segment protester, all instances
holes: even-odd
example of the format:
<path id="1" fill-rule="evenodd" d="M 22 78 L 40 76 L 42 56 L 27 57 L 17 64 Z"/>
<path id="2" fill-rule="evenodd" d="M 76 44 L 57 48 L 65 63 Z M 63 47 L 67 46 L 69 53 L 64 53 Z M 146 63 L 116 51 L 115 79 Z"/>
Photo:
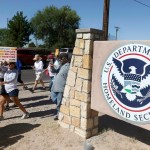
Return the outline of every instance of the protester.
<path id="1" fill-rule="evenodd" d="M 21 61 L 17 58 L 16 66 L 18 71 L 18 77 L 17 81 L 22 85 L 24 90 L 26 90 L 28 88 L 24 83 L 21 78 L 21 75 L 22 65 Z"/>
<path id="2" fill-rule="evenodd" d="M 56 75 L 54 68 L 54 64 L 51 62 L 50 61 L 48 66 L 44 71 L 46 74 L 47 75 L 50 77 L 49 88 L 51 92 L 51 89 L 55 75 Z"/>
<path id="3" fill-rule="evenodd" d="M 18 72 L 16 68 L 15 69 L 16 65 L 15 67 L 15 62 L 9 62 L 8 65 L 8 70 L 5 72 L 4 77 L 4 81 L 0 83 L 2 84 L 0 85 L 4 85 L 5 89 L 4 93 L 5 91 L 6 93 L 5 92 L 5 96 L 2 97 L 5 98 L 3 101 L 6 102 L 6 100 L 10 98 L 15 104 L 16 105 L 23 111 L 23 115 L 22 115 L 21 119 L 24 119 L 29 117 L 29 114 L 20 102 L 18 97 L 19 91 L 17 87 L 17 84 Z"/>
<path id="4" fill-rule="evenodd" d="M 17 81 L 22 85 L 24 90 L 28 89 L 28 88 L 24 83 L 21 78 L 21 75 L 22 65 L 21 61 L 17 58 L 16 66 L 18 71 L 18 77 Z M 10 100 L 7 100 L 5 110 L 8 111 L 10 109 L 9 104 Z M 12 107 L 16 107 L 15 103 Z"/>
<path id="5" fill-rule="evenodd" d="M 54 65 L 55 73 L 57 74 L 59 71 L 61 67 L 60 58 L 60 56 L 58 54 L 55 58 Z"/>
<path id="6" fill-rule="evenodd" d="M 0 62 L 0 120 L 4 119 L 3 118 L 4 104 L 6 103 L 7 99 L 7 95 L 3 84 L 4 80 L 4 74 L 7 70 L 8 68 L 4 65 L 7 63 Z"/>
<path id="7" fill-rule="evenodd" d="M 61 67 L 61 65 L 59 59 L 59 55 L 55 60 L 54 62 L 54 60 L 52 61 L 53 60 L 49 61 L 49 63 L 48 67 L 43 71 L 50 76 L 50 79 L 49 88 L 51 92 L 51 89 L 55 75 L 58 73 Z"/>
<path id="8" fill-rule="evenodd" d="M 47 68 L 50 62 L 53 63 L 54 63 L 54 57 L 52 53 L 50 52 L 51 53 L 47 56 L 46 63 Z"/>
<path id="9" fill-rule="evenodd" d="M 36 78 L 35 79 L 34 85 L 31 91 L 31 92 L 35 92 L 34 91 L 36 88 L 39 80 L 44 90 L 45 88 L 45 86 L 43 80 L 42 81 L 43 71 L 44 65 L 41 59 L 42 59 L 39 54 L 36 54 L 34 58 L 32 59 L 36 61 L 35 62 L 33 68 L 35 71 Z"/>
<path id="10" fill-rule="evenodd" d="M 55 76 L 51 90 L 51 95 L 52 101 L 56 104 L 57 108 L 56 107 L 57 113 L 57 114 L 55 118 L 54 119 L 54 120 L 58 120 L 58 116 L 62 100 L 64 90 L 65 86 L 68 73 L 69 69 L 69 65 L 68 58 L 67 54 L 60 54 L 59 58 L 61 62 L 61 66 L 62 65 L 57 75 Z"/>
<path id="11" fill-rule="evenodd" d="M 3 63 L 4 73 L 3 71 L 3 76 L 4 78 L 4 74 L 8 69 L 8 64 L 5 60 Z M 10 109 L 9 104 L 10 100 L 11 101 L 9 97 L 6 102 L 5 110 L 8 111 Z M 5 90 L 5 92 L 3 91 L 3 92 L 4 92 L 3 97 L 6 92 Z M 4 86 L 3 84 L 3 89 L 4 91 Z M 2 81 L 4 80 L 3 78 Z M 4 97 L 3 98 L 4 100 Z"/>

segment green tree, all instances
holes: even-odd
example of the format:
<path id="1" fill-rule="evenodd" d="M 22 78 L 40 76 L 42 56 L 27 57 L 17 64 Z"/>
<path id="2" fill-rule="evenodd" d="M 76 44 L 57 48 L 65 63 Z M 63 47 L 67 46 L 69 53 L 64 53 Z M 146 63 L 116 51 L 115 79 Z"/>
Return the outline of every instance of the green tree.
<path id="1" fill-rule="evenodd" d="M 28 47 L 35 47 L 37 46 L 33 43 L 35 42 L 31 42 L 31 44 L 30 42 Z"/>
<path id="2" fill-rule="evenodd" d="M 28 44 L 30 40 L 29 39 L 30 34 L 31 36 L 32 30 L 31 25 L 26 18 L 28 17 L 24 16 L 23 17 L 23 12 L 17 12 L 17 14 L 13 16 L 13 17 L 8 23 L 9 36 L 11 41 L 11 46 L 21 47 L 27 44 L 27 42 Z"/>
<path id="3" fill-rule="evenodd" d="M 8 29 L 4 28 L 2 29 L 0 29 L 0 46 L 8 46 L 8 40 L 9 42 L 8 37 L 9 39 L 8 33 Z"/>
<path id="4" fill-rule="evenodd" d="M 68 6 L 64 6 L 59 9 L 58 8 L 54 6 L 49 6 L 51 7 L 47 7 L 42 11 L 38 11 L 35 16 L 31 19 L 31 23 L 34 31 L 34 36 L 38 39 L 42 40 L 44 43 L 48 48 L 57 47 L 71 47 L 74 45 L 76 33 L 75 34 L 75 29 L 79 28 L 79 24 L 80 18 L 74 10 L 70 10 L 72 9 Z"/>

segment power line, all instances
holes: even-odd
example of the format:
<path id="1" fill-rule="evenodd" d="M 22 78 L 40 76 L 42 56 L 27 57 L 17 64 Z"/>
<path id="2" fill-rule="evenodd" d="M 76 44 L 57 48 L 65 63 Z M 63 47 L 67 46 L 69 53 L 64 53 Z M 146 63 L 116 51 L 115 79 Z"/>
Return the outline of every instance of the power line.
<path id="1" fill-rule="evenodd" d="M 150 8 L 150 6 L 139 1 L 135 0 L 134 1 L 136 2 L 149 8 Z"/>

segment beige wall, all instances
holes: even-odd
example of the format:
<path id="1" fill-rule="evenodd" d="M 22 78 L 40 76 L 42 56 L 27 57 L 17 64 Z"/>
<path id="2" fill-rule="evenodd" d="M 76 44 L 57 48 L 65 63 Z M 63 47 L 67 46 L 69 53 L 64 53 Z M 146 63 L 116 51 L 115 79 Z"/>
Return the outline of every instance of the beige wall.
<path id="1" fill-rule="evenodd" d="M 102 113 L 112 116 L 119 119 L 123 119 L 116 115 L 107 103 L 103 95 L 101 87 L 101 75 L 104 64 L 107 59 L 112 52 L 122 46 L 128 44 L 133 44 L 135 43 L 149 45 L 150 47 L 150 41 L 96 41 L 95 43 L 94 41 L 94 46 L 93 63 L 92 81 L 92 87 L 91 104 L 91 108 Z M 148 129 L 150 129 L 150 124 L 146 124 L 148 125 L 139 125 L 142 127 Z"/>

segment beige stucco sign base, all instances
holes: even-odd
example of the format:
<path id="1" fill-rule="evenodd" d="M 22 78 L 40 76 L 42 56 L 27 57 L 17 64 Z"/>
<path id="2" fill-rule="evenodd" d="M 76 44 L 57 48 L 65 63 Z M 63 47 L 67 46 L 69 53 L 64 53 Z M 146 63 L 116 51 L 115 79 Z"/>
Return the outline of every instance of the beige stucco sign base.
<path id="1" fill-rule="evenodd" d="M 104 114 L 106 114 L 119 119 L 121 120 L 128 121 L 124 119 L 112 110 L 106 101 L 102 90 L 101 84 L 101 80 L 102 70 L 105 63 L 108 58 L 112 53 L 115 50 L 125 45 L 130 44 L 142 44 L 150 46 L 150 41 L 96 41 L 95 43 L 94 41 L 94 46 L 93 63 L 92 81 L 92 85 L 91 102 L 91 109 L 93 109 Z M 148 130 L 150 130 L 150 124 L 134 124 Z M 135 123 L 129 122 L 133 124 Z"/>

